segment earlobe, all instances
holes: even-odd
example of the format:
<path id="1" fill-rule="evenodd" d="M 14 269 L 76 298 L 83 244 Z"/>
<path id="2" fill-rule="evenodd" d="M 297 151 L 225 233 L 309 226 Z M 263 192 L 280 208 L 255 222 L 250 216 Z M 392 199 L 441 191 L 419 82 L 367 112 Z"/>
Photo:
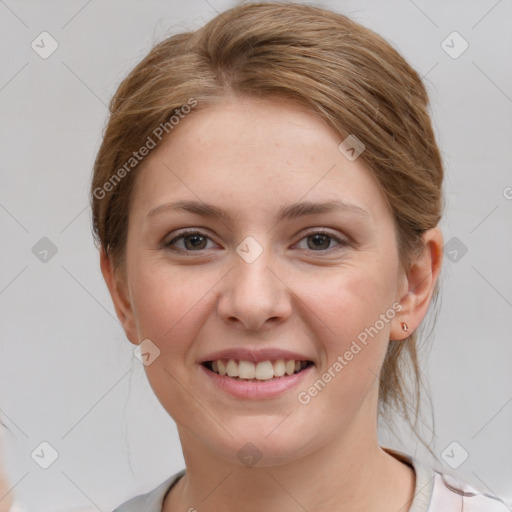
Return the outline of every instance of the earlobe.
<path id="1" fill-rule="evenodd" d="M 133 312 L 131 302 L 127 287 L 126 282 L 115 268 L 111 258 L 102 247 L 100 250 L 100 263 L 101 271 L 110 293 L 118 319 L 119 319 L 127 337 L 131 343 L 138 345 L 139 342 Z"/>
<path id="2" fill-rule="evenodd" d="M 421 254 L 414 259 L 408 270 L 405 282 L 407 292 L 399 299 L 403 310 L 394 318 L 390 334 L 390 340 L 403 340 L 410 336 L 417 328 L 427 313 L 438 277 L 441 269 L 443 249 L 443 238 L 440 229 L 436 227 L 428 230 L 422 236 L 424 244 Z M 407 329 L 403 329 L 403 323 L 407 324 Z"/>

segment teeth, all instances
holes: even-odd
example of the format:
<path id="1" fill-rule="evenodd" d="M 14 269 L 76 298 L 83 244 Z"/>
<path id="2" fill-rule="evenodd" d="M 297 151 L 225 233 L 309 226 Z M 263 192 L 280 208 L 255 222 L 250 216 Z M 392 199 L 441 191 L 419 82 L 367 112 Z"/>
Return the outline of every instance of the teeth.
<path id="1" fill-rule="evenodd" d="M 218 367 L 218 373 L 222 376 L 226 375 L 226 366 L 223 360 L 219 360 L 214 362 L 216 362 L 217 363 Z M 213 371 L 215 371 L 215 367 L 214 369 L 213 364 L 212 362 Z"/>
<path id="2" fill-rule="evenodd" d="M 240 361 L 238 365 L 239 370 L 238 371 L 238 376 L 243 379 L 254 379 L 256 375 L 257 374 L 255 365 L 251 362 L 245 361 Z"/>
<path id="3" fill-rule="evenodd" d="M 233 378 L 253 380 L 254 379 L 263 381 L 296 373 L 307 366 L 307 361 L 278 359 L 274 361 L 266 360 L 256 364 L 250 361 L 243 360 L 239 361 L 233 359 L 225 360 L 220 359 L 215 361 L 211 361 L 211 369 L 216 373 L 222 376 L 226 375 Z"/>
<path id="4" fill-rule="evenodd" d="M 273 362 L 273 370 L 274 374 L 276 377 L 280 377 L 285 375 L 285 362 L 283 359 L 279 359 Z"/>
<path id="5" fill-rule="evenodd" d="M 257 364 L 255 374 L 256 379 L 261 380 L 266 380 L 274 378 L 273 366 L 270 361 L 262 361 Z"/>
<path id="6" fill-rule="evenodd" d="M 230 377 L 238 377 L 238 365 L 236 361 L 232 359 L 229 359 L 226 367 L 227 375 Z"/>

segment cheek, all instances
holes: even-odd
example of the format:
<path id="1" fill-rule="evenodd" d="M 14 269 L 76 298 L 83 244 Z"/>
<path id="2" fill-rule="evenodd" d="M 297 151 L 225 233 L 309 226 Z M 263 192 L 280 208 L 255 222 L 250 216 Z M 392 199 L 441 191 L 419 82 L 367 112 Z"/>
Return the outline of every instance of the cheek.
<path id="1" fill-rule="evenodd" d="M 175 371 L 181 371 L 179 367 L 193 365 L 193 354 L 194 340 L 201 336 L 201 332 L 214 307 L 212 303 L 225 271 L 200 266 L 188 267 L 172 266 L 167 262 L 153 262 L 149 264 L 147 260 L 134 269 L 131 285 L 134 314 L 140 340 L 147 338 L 157 345 L 166 362 L 166 366 L 173 366 Z"/>
<path id="2" fill-rule="evenodd" d="M 193 269 L 173 268 L 168 264 L 160 264 L 148 265 L 138 267 L 132 283 L 132 298 L 135 316 L 140 339 L 149 339 L 160 349 L 160 356 L 144 368 L 148 381 L 160 403 L 177 422 L 185 424 L 195 421 L 204 422 L 201 409 L 196 407 L 189 394 L 182 389 L 192 389 L 189 371 L 194 364 L 193 350 L 194 340 L 200 336 L 207 315 L 211 313 L 211 297 L 219 277 L 201 271 L 198 266 Z"/>
<path id="3" fill-rule="evenodd" d="M 392 319 L 396 313 L 392 306 L 395 274 L 393 270 L 393 263 L 390 259 L 367 258 L 361 257 L 357 263 L 343 266 L 324 275 L 302 281 L 307 284 L 300 292 L 310 313 L 308 322 L 312 325 L 314 317 L 320 318 L 315 337 L 320 340 L 319 348 L 323 355 L 319 370 L 321 382 L 315 381 L 314 388 L 304 389 L 299 401 L 315 400 L 315 409 L 321 414 L 330 415 L 335 410 L 347 420 L 363 402 L 372 388 L 377 393 L 378 376 L 387 350 Z"/>
<path id="4" fill-rule="evenodd" d="M 345 268 L 324 287 L 329 292 L 322 297 L 317 291 L 315 300 L 323 302 L 323 307 L 319 309 L 325 322 L 335 334 L 330 336 L 330 343 L 324 343 L 327 354 L 327 366 L 323 368 L 325 380 L 336 384 L 328 384 L 330 398 L 325 403 L 337 403 L 351 410 L 358 407 L 367 393 L 379 382 L 378 377 L 388 347 L 391 322 L 396 315 L 396 308 L 393 307 L 397 276 L 392 258 L 375 258 L 370 262 L 349 268 Z"/>
<path id="5" fill-rule="evenodd" d="M 378 265 L 349 266 L 341 267 L 314 279 L 302 280 L 304 284 L 300 290 L 301 297 L 312 313 L 316 314 L 325 326 L 326 330 L 335 341 L 329 345 L 333 348 L 342 348 L 367 328 L 373 326 L 380 316 L 392 307 L 393 295 L 393 285 L 392 272 L 384 272 L 386 267 Z M 379 324 L 381 330 L 386 331 Z"/>

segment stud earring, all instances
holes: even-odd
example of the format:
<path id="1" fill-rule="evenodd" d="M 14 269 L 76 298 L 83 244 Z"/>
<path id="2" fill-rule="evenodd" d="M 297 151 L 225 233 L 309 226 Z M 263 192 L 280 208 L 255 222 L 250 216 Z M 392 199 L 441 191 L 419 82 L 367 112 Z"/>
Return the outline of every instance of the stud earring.
<path id="1" fill-rule="evenodd" d="M 401 325 L 403 331 L 406 332 L 410 329 L 409 328 L 406 322 L 402 322 Z"/>

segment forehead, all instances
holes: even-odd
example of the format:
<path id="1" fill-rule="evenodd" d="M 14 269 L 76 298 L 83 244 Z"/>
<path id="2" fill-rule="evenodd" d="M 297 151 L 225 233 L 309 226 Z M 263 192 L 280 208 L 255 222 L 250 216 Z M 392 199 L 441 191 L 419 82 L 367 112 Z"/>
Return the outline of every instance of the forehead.
<path id="1" fill-rule="evenodd" d="M 171 134 L 143 163 L 140 169 L 134 196 L 133 208 L 148 210 L 171 200 L 186 199 L 215 203 L 224 208 L 275 210 L 285 203 L 297 202 L 301 199 L 309 201 L 341 200 L 356 204 L 369 211 L 374 218 L 388 213 L 379 185 L 359 158 L 351 162 L 337 149 L 343 138 L 316 114 L 287 101 L 231 97 L 222 102 L 196 111 L 180 121 Z"/>

